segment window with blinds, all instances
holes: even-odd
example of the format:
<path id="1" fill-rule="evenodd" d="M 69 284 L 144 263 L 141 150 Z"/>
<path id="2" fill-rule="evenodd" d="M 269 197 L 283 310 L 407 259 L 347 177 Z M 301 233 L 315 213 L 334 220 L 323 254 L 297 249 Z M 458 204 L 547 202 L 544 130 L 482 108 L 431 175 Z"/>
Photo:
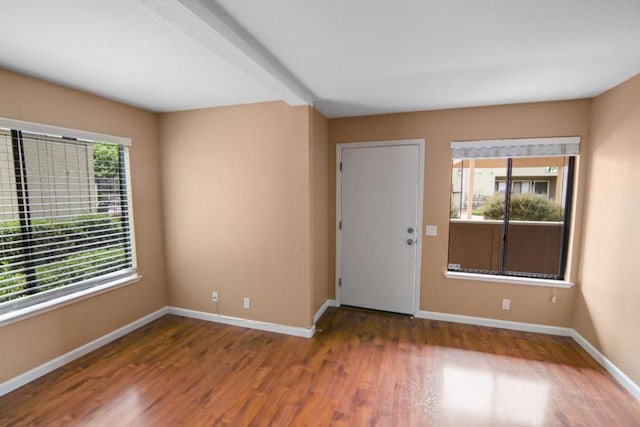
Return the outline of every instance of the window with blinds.
<path id="1" fill-rule="evenodd" d="M 452 162 L 448 270 L 452 271 L 557 280 L 564 280 L 569 243 L 575 158 L 579 153 L 580 137 L 560 137 L 477 141 L 451 142 Z"/>
<path id="2" fill-rule="evenodd" d="M 128 173 L 128 148 L 126 144 L 110 141 L 108 137 L 104 141 L 87 139 L 84 132 L 78 137 L 71 131 L 60 135 L 34 131 L 20 127 L 4 125 L 0 123 L 0 315 L 69 294 L 114 282 L 136 274 L 132 241 L 133 237 L 130 210 L 130 189 Z"/>

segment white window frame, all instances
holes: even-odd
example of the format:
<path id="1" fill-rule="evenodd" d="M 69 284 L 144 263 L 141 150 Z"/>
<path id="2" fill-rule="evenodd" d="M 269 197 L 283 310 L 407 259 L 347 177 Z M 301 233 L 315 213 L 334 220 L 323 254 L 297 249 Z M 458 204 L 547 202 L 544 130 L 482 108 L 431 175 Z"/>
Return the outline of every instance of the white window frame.
<path id="1" fill-rule="evenodd" d="M 579 156 L 581 138 L 577 135 L 567 137 L 555 137 L 523 138 L 492 140 L 452 141 L 450 145 L 453 160 L 481 158 L 534 157 L 557 156 Z M 574 286 L 570 276 L 571 266 L 566 265 L 565 280 L 559 280 L 529 277 L 523 277 L 481 273 L 461 272 L 450 270 L 446 265 L 443 273 L 445 277 L 449 279 L 468 280 L 486 282 L 559 288 L 569 288 Z M 575 207 L 576 193 L 575 190 L 572 200 L 573 207 Z M 568 252 L 571 253 L 572 238 L 570 236 Z M 574 178 L 574 188 L 579 180 Z M 567 259 L 568 265 L 571 260 Z"/>
<path id="2" fill-rule="evenodd" d="M 72 303 L 98 295 L 124 286 L 138 282 L 141 278 L 137 272 L 136 248 L 135 239 L 130 166 L 129 156 L 125 154 L 125 165 L 127 190 L 127 198 L 130 229 L 129 237 L 131 246 L 132 273 L 124 277 L 120 277 L 107 281 L 103 281 L 87 288 L 42 301 L 36 301 L 30 305 L 20 306 L 16 309 L 0 314 L 0 327 L 17 322 L 24 319 L 53 310 Z M 6 118 L 0 118 L 0 127 L 41 134 L 72 138 L 83 140 L 104 142 L 131 147 L 132 143 L 130 138 L 45 124 L 31 122 Z"/>

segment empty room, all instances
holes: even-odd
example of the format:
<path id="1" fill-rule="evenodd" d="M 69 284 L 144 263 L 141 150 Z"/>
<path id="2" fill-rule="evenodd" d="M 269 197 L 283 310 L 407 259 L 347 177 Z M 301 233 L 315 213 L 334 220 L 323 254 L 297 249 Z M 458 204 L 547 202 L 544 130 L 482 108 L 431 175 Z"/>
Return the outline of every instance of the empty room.
<path id="1" fill-rule="evenodd" d="M 640 2 L 633 0 L 344 0 L 2 0 L 0 10 L 0 426 L 189 426 L 196 425 L 263 426 L 640 426 Z"/>

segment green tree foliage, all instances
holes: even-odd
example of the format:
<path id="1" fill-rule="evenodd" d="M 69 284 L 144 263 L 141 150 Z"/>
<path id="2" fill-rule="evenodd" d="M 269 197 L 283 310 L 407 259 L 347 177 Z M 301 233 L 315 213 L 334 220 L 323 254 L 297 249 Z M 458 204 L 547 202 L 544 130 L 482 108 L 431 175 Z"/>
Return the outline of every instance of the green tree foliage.
<path id="1" fill-rule="evenodd" d="M 93 144 L 94 173 L 97 178 L 117 178 L 118 176 L 119 165 L 118 146 L 110 144 Z"/>
<path id="2" fill-rule="evenodd" d="M 510 201 L 510 205 L 509 216 L 510 220 L 537 221 L 562 221 L 563 217 L 563 211 L 561 206 L 542 196 L 512 194 Z M 504 219 L 504 195 L 497 195 L 487 201 L 484 207 L 483 214 L 486 219 L 493 219 L 500 220 Z"/>

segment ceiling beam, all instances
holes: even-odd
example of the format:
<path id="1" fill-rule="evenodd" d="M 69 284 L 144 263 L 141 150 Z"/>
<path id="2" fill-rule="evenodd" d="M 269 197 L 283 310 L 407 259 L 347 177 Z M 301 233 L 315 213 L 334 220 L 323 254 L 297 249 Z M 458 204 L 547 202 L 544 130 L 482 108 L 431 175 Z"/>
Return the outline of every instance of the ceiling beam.
<path id="1" fill-rule="evenodd" d="M 269 89 L 279 98 L 291 105 L 313 105 L 315 97 L 313 93 L 254 37 L 248 32 L 214 1 L 188 0 L 176 0 L 207 27 L 211 34 L 205 34 L 193 26 L 193 20 L 189 19 L 183 21 L 183 29 L 195 37 L 208 48 L 223 57 Z M 175 15 L 171 18 L 175 23 Z M 229 50 L 232 46 L 235 51 Z"/>

